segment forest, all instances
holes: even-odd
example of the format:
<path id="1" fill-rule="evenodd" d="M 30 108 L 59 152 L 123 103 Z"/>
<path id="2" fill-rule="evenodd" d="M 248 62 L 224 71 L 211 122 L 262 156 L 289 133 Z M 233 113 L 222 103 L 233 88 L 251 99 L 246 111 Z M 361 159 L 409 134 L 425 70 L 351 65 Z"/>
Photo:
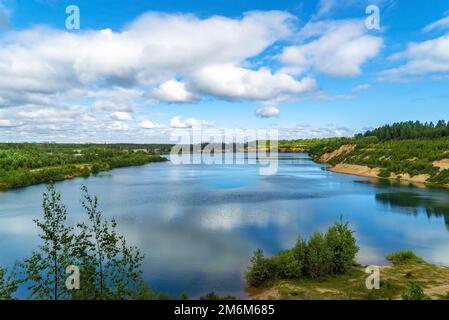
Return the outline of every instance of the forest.
<path id="1" fill-rule="evenodd" d="M 100 172 L 122 167 L 143 165 L 152 162 L 160 162 L 167 160 L 158 154 L 166 152 L 170 145 L 133 145 L 129 144 L 107 145 L 45 144 L 0 144 L 0 190 L 22 187 L 42 183 L 54 182 L 77 177 L 86 177 Z"/>
<path id="2" fill-rule="evenodd" d="M 407 174 L 413 177 L 419 175 L 429 175 L 426 184 L 436 186 L 449 186 L 449 124 L 442 119 L 435 124 L 409 121 L 387 125 L 350 137 L 306 140 L 286 141 L 280 142 L 279 145 L 295 145 L 302 144 L 308 146 L 303 151 L 308 152 L 315 161 L 328 163 L 334 165 L 345 163 L 349 164 L 366 166 L 370 168 L 376 168 L 380 170 L 379 177 L 388 178 L 402 174 Z M 335 153 L 330 160 L 323 160 L 323 155 Z M 351 146 L 346 152 L 336 152 L 343 146 Z"/>

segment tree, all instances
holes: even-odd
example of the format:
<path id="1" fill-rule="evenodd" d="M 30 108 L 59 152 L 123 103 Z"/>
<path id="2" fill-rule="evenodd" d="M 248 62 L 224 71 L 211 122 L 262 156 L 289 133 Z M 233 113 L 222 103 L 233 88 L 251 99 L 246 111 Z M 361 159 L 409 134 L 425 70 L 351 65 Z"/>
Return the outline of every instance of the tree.
<path id="1" fill-rule="evenodd" d="M 257 249 L 254 253 L 253 257 L 251 259 L 251 264 L 246 274 L 245 275 L 247 283 L 250 286 L 257 287 L 261 287 L 267 284 L 271 280 L 275 277 L 275 273 L 273 269 L 270 264 L 270 261 L 264 257 L 263 249 Z"/>
<path id="2" fill-rule="evenodd" d="M 49 185 L 43 196 L 43 208 L 44 214 L 42 220 L 34 220 L 41 232 L 39 236 L 42 241 L 37 250 L 32 253 L 31 257 L 27 258 L 22 264 L 24 272 L 26 276 L 25 281 L 31 281 L 29 288 L 32 298 L 52 300 L 69 299 L 69 294 L 65 287 L 65 273 L 66 267 L 74 263 L 72 248 L 74 243 L 73 228 L 66 226 L 67 218 L 67 209 L 61 202 L 61 195 L 55 189 L 53 185 Z"/>
<path id="3" fill-rule="evenodd" d="M 0 300 L 11 300 L 18 287 L 19 283 L 20 282 L 15 279 L 15 272 L 8 273 L 7 269 L 5 268 L 0 267 Z"/>
<path id="4" fill-rule="evenodd" d="M 327 246 L 332 253 L 332 268 L 331 272 L 334 274 L 345 273 L 350 270 L 354 262 L 356 254 L 360 250 L 356 243 L 356 240 L 354 236 L 354 232 L 350 229 L 348 223 L 337 223 L 328 229 L 325 238 Z"/>
<path id="5" fill-rule="evenodd" d="M 405 292 L 403 293 L 402 298 L 404 300 L 432 300 L 429 296 L 425 294 L 423 290 L 417 283 L 413 282 L 412 281 L 409 285 L 409 286 Z"/>
<path id="6" fill-rule="evenodd" d="M 81 290 L 74 293 L 74 298 L 91 299 L 133 299 L 137 293 L 142 294 L 141 269 L 141 265 L 144 258 L 136 247 L 132 247 L 128 246 L 123 235 L 117 234 L 117 222 L 113 219 L 109 221 L 103 218 L 102 213 L 98 207 L 98 197 L 90 195 L 86 187 L 82 186 L 83 194 L 82 205 L 87 214 L 88 222 L 78 224 L 79 233 L 77 237 L 76 251 L 81 265 L 80 271 L 84 276 L 81 282 Z"/>
<path id="7" fill-rule="evenodd" d="M 332 254 L 322 233 L 316 232 L 311 237 L 309 241 L 307 246 L 306 263 L 306 272 L 310 278 L 317 279 L 330 274 L 332 269 Z"/>

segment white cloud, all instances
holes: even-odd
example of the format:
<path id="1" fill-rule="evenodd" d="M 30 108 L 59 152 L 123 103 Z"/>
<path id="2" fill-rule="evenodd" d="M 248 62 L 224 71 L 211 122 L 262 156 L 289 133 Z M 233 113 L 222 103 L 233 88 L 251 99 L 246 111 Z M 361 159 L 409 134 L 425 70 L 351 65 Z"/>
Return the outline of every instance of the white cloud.
<path id="1" fill-rule="evenodd" d="M 131 121 L 133 119 L 131 114 L 128 112 L 122 112 L 116 111 L 118 112 L 113 112 L 111 115 L 112 118 L 119 121 Z"/>
<path id="2" fill-rule="evenodd" d="M 141 128 L 146 129 L 160 129 L 165 128 L 165 126 L 157 123 L 155 123 L 149 120 L 144 120 L 139 124 Z"/>
<path id="3" fill-rule="evenodd" d="M 277 117 L 280 115 L 280 111 L 277 106 L 268 105 L 266 106 L 265 106 L 256 110 L 256 116 L 263 118 L 266 118 Z"/>
<path id="4" fill-rule="evenodd" d="M 358 92 L 365 91 L 370 89 L 373 87 L 369 84 L 361 84 L 359 85 L 358 85 L 354 87 L 353 87 L 351 91 L 355 93 Z"/>
<path id="5" fill-rule="evenodd" d="M 318 11 L 317 15 L 320 16 L 328 14 L 335 8 L 336 4 L 336 0 L 320 0 L 318 6 Z"/>
<path id="6" fill-rule="evenodd" d="M 444 29 L 449 28 L 449 15 L 437 21 L 430 24 L 423 28 L 423 32 L 428 32 L 432 31 L 436 29 Z"/>
<path id="7" fill-rule="evenodd" d="M 192 93 L 187 90 L 185 83 L 178 81 L 172 79 L 163 83 L 157 88 L 150 90 L 149 96 L 160 101 L 175 103 L 181 103 L 192 102 L 196 100 L 196 97 Z"/>
<path id="8" fill-rule="evenodd" d="M 235 19 L 218 16 L 202 19 L 192 15 L 147 13 L 130 24 L 122 32 L 114 32 L 109 29 L 71 33 L 46 27 L 37 27 L 23 31 L 9 32 L 3 35 L 0 48 L 0 96 L 6 91 L 11 96 L 8 100 L 8 105 L 20 105 L 22 98 L 32 94 L 50 95 L 78 88 L 89 90 L 92 86 L 109 87 L 132 87 L 143 86 L 150 90 L 157 83 L 162 83 L 178 76 L 186 76 L 204 67 L 220 64 L 239 64 L 249 58 L 257 55 L 277 41 L 291 34 L 289 21 L 293 17 L 284 11 L 246 12 L 241 19 Z M 163 85 L 156 93 L 166 100 L 174 95 L 176 100 L 181 98 L 172 92 L 168 94 Z M 180 85 L 168 82 L 169 89 L 175 89 L 179 95 Z"/>
<path id="9" fill-rule="evenodd" d="M 389 58 L 393 61 L 404 61 L 403 64 L 398 67 L 381 72 L 379 76 L 379 80 L 400 81 L 410 81 L 421 77 L 425 75 L 445 75 L 449 74 L 449 33 L 440 37 L 419 43 L 410 43 L 404 51 L 394 54 Z"/>
<path id="10" fill-rule="evenodd" d="M 193 75 L 192 84 L 196 89 L 202 92 L 227 99 L 240 99 L 269 100 L 283 94 L 294 95 L 301 95 L 316 89 L 316 83 L 314 79 L 307 77 L 301 80 L 297 80 L 285 73 L 271 73 L 271 71 L 265 68 L 257 70 L 253 70 L 232 66 L 234 65 L 217 65 L 204 68 L 197 72 Z"/>
<path id="11" fill-rule="evenodd" d="M 192 118 L 188 118 L 184 120 L 181 117 L 177 116 L 172 118 L 170 122 L 170 126 L 173 128 L 190 128 L 204 126 L 212 126 L 212 123 L 203 120 L 199 120 Z"/>
<path id="12" fill-rule="evenodd" d="M 285 71 L 295 74 L 303 73 L 311 70 L 333 76 L 356 76 L 362 73 L 362 65 L 371 59 L 377 56 L 383 44 L 383 38 L 368 34 L 363 21 L 359 20 L 340 20 L 338 21 L 325 21 L 308 23 L 300 32 L 298 36 L 300 44 L 292 46 L 285 47 L 280 56 L 280 61 L 285 64 Z"/>

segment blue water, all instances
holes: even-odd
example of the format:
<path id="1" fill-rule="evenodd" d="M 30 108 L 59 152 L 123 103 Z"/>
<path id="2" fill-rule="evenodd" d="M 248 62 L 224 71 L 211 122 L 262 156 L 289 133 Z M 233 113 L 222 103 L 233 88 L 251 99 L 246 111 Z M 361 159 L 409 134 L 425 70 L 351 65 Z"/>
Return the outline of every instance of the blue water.
<path id="1" fill-rule="evenodd" d="M 262 248 L 268 254 L 292 247 L 299 235 L 306 237 L 315 231 L 322 231 L 342 217 L 354 228 L 361 249 L 357 260 L 366 264 L 383 264 L 387 253 L 401 249 L 411 249 L 430 262 L 449 265 L 449 191 L 440 189 L 428 189 L 377 182 L 367 178 L 337 174 L 324 170 L 325 166 L 306 160 L 281 160 L 276 176 L 260 176 L 258 165 L 175 165 L 169 162 L 129 168 L 118 169 L 85 179 L 76 179 L 57 183 L 56 187 L 63 195 L 63 200 L 68 207 L 71 221 L 76 222 L 84 216 L 80 206 L 80 185 L 85 184 L 93 194 L 98 195 L 104 215 L 117 218 L 120 229 L 131 244 L 137 245 L 146 256 L 144 264 L 144 276 L 156 291 L 163 291 L 175 297 L 186 291 L 192 298 L 212 291 L 245 297 L 243 276 L 254 248 Z M 41 217 L 41 203 L 44 184 L 0 193 L 0 265 L 9 266 L 16 260 L 26 257 L 38 243 L 37 231 L 31 219 Z M 281 157 L 306 157 L 306 155 L 286 155 Z"/>

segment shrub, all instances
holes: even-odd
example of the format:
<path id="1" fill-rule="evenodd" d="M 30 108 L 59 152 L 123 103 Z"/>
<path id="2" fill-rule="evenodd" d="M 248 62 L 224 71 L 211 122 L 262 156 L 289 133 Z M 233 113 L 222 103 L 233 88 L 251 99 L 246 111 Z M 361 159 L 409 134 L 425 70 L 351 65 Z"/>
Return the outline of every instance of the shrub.
<path id="1" fill-rule="evenodd" d="M 296 260 L 301 264 L 304 269 L 306 261 L 307 242 L 304 240 L 300 238 L 299 238 L 295 246 L 292 250 L 292 252 Z"/>
<path id="2" fill-rule="evenodd" d="M 314 233 L 310 239 L 307 246 L 306 257 L 306 273 L 310 278 L 317 279 L 327 275 L 331 274 L 332 270 L 332 252 L 330 251 L 324 236 L 320 233 Z"/>
<path id="3" fill-rule="evenodd" d="M 419 257 L 412 251 L 411 250 L 408 250 L 404 251 L 398 251 L 394 253 L 389 254 L 386 258 L 387 260 L 391 262 L 395 265 L 399 265 L 404 264 L 411 262 L 422 262 L 423 260 Z"/>
<path id="4" fill-rule="evenodd" d="M 302 276 L 303 265 L 300 261 L 296 259 L 294 254 L 292 250 L 284 251 L 270 258 L 270 265 L 272 265 L 275 270 L 275 277 L 280 278 L 287 279 L 298 278 Z"/>
<path id="5" fill-rule="evenodd" d="M 402 295 L 402 299 L 405 300 L 432 300 L 429 296 L 425 294 L 423 290 L 419 285 L 414 282 L 411 282 L 408 288 Z"/>
<path id="6" fill-rule="evenodd" d="M 257 250 L 251 259 L 251 264 L 245 276 L 248 285 L 254 287 L 262 287 L 277 279 L 288 279 L 306 277 L 317 279 L 331 275 L 345 273 L 350 270 L 354 262 L 355 257 L 359 249 L 356 243 L 353 231 L 349 228 L 348 224 L 338 223 L 329 228 L 325 236 L 321 233 L 314 233 L 308 241 L 306 241 L 300 238 L 291 250 L 282 251 L 270 258 L 265 258 L 261 249 Z"/>
<path id="7" fill-rule="evenodd" d="M 354 262 L 355 257 L 360 248 L 356 245 L 356 240 L 353 234 L 354 233 L 349 227 L 347 223 L 338 223 L 333 226 L 329 228 L 326 234 L 325 238 L 328 249 L 332 255 L 332 273 L 337 274 L 341 273 L 345 273 L 350 270 Z"/>
<path id="8" fill-rule="evenodd" d="M 276 275 L 272 262 L 264 257 L 263 250 L 257 249 L 251 259 L 251 264 L 248 271 L 245 275 L 247 283 L 250 286 L 257 287 L 261 287 L 265 285 L 270 281 L 274 279 Z"/>

